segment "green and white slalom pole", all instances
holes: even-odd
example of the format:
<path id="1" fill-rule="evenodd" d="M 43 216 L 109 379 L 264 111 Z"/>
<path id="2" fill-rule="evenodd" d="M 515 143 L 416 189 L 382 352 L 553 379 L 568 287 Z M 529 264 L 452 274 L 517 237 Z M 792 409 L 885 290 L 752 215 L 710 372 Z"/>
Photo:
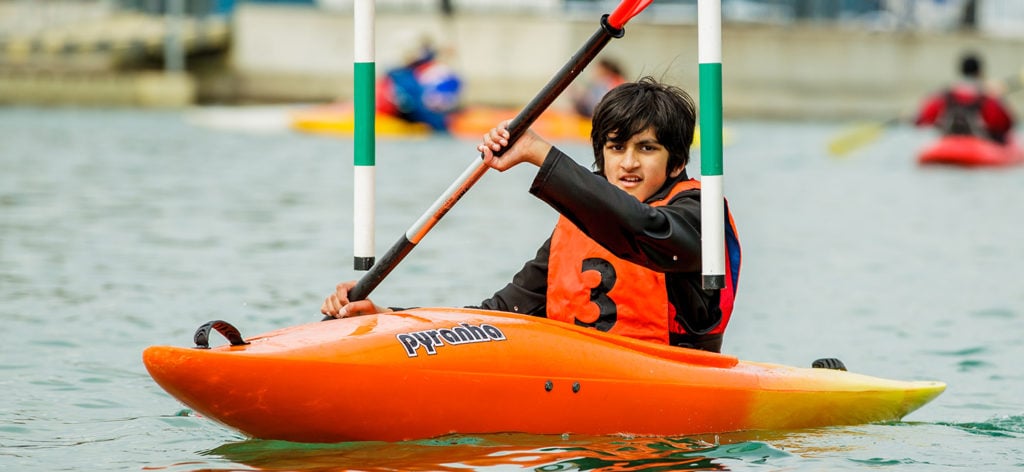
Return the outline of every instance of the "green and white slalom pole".
<path id="1" fill-rule="evenodd" d="M 375 47 L 374 43 L 375 27 L 375 9 L 374 0 L 354 0 L 354 170 L 353 174 L 354 208 L 353 212 L 354 270 L 368 270 L 374 265 L 375 185 Z"/>
<path id="2" fill-rule="evenodd" d="M 603 15 L 596 31 L 556 74 L 549 81 L 545 86 L 510 122 L 508 128 L 510 135 L 508 139 L 509 148 L 555 100 L 596 56 L 610 40 L 624 36 L 624 26 L 632 18 L 644 10 L 653 0 L 622 0 L 610 14 Z M 411 227 L 385 252 L 380 261 L 364 274 L 348 294 L 350 301 L 364 300 L 372 291 L 411 251 L 438 222 L 484 174 L 488 168 L 478 154 L 470 165 Z"/>
<path id="3" fill-rule="evenodd" d="M 699 97 L 701 180 L 702 284 L 704 289 L 725 289 L 725 266 L 723 170 L 721 28 L 721 0 L 698 0 L 698 29 Z"/>

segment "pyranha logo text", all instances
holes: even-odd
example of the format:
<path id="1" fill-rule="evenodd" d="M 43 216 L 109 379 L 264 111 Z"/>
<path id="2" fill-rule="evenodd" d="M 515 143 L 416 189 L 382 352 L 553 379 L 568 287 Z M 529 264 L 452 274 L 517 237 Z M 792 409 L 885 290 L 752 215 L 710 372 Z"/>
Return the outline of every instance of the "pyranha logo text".
<path id="1" fill-rule="evenodd" d="M 427 330 L 397 334 L 397 338 L 404 348 L 408 357 L 417 357 L 420 346 L 429 355 L 437 354 L 437 349 L 447 344 L 454 346 L 463 344 L 506 340 L 504 333 L 496 327 L 488 324 L 482 324 L 478 326 L 462 323 L 460 325 L 450 328 Z"/>

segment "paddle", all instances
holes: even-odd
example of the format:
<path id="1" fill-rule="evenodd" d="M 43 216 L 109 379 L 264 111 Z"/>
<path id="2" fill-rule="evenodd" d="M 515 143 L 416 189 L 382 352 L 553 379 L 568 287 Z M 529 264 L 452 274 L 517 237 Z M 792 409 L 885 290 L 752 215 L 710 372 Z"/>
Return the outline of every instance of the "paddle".
<path id="1" fill-rule="evenodd" d="M 882 122 L 873 122 L 861 124 L 834 139 L 829 143 L 828 148 L 829 153 L 837 156 L 841 156 L 866 145 L 877 139 L 888 127 L 897 125 L 905 121 L 904 117 L 898 115 Z"/>
<path id="2" fill-rule="evenodd" d="M 613 38 L 621 38 L 624 33 L 623 27 L 632 18 L 644 10 L 654 0 L 623 0 L 612 13 L 602 16 L 599 28 L 542 89 L 509 124 L 509 148 L 513 144 L 599 53 L 602 48 Z M 483 160 L 477 157 L 459 177 L 406 232 L 364 275 L 347 295 L 350 301 L 364 300 L 370 293 L 421 240 L 433 227 L 483 175 L 489 167 L 483 164 Z"/>
<path id="3" fill-rule="evenodd" d="M 862 123 L 830 141 L 828 148 L 829 153 L 836 156 L 841 156 L 866 145 L 871 143 L 890 127 L 898 125 L 906 121 L 904 116 L 896 116 L 881 122 Z M 1000 82 L 1004 85 L 1004 94 L 1011 93 L 1021 89 L 1024 84 L 1024 69 L 1021 72 L 1008 77 Z"/>

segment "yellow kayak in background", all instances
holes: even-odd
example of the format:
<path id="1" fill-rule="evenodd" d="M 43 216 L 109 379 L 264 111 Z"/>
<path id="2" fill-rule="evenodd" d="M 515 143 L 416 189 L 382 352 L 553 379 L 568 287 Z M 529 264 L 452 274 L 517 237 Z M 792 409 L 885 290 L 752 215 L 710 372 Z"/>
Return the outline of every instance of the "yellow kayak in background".
<path id="1" fill-rule="evenodd" d="M 293 112 L 290 117 L 291 128 L 301 132 L 333 135 L 352 136 L 355 125 L 354 110 L 352 102 L 340 102 L 314 107 Z M 450 115 L 449 132 L 454 136 L 465 139 L 478 140 L 483 134 L 503 120 L 514 118 L 520 111 L 508 108 L 476 106 L 465 108 Z M 530 127 L 548 140 L 589 142 L 591 127 L 590 119 L 572 112 L 548 109 Z M 392 138 L 420 138 L 429 136 L 434 132 L 425 123 L 412 123 L 387 114 L 377 113 L 375 117 L 375 131 L 378 136 Z M 698 148 L 700 140 L 699 129 L 695 133 L 693 146 Z M 723 140 L 728 143 L 730 134 L 724 129 Z"/>

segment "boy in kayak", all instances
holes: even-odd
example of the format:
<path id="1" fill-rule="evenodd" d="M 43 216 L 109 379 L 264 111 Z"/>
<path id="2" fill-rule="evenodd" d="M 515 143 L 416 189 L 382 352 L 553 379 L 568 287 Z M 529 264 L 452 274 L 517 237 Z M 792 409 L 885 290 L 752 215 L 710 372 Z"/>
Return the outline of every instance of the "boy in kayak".
<path id="1" fill-rule="evenodd" d="M 1004 143 L 1014 124 L 1014 119 L 1009 109 L 996 94 L 986 89 L 983 79 L 983 64 L 979 56 L 968 53 L 961 59 L 960 70 L 962 80 L 928 98 L 922 106 L 915 120 L 917 126 L 934 125 L 945 135 L 971 135 Z"/>
<path id="2" fill-rule="evenodd" d="M 700 184 L 685 174 L 696 121 L 694 101 L 684 90 L 647 78 L 617 86 L 602 99 L 594 113 L 591 139 L 594 151 L 596 172 L 590 171 L 530 130 L 509 147 L 507 121 L 487 132 L 478 148 L 486 165 L 502 172 L 524 162 L 540 168 L 529 191 L 562 214 L 551 236 L 505 287 L 481 303 L 478 308 L 541 316 L 647 341 L 720 352 L 723 333 L 730 319 L 740 266 L 740 248 L 730 214 L 726 221 L 726 287 L 721 290 L 704 290 L 701 285 Z M 336 317 L 392 311 L 367 300 L 349 302 L 348 293 L 356 282 L 341 282 L 322 305 L 321 313 Z"/>

